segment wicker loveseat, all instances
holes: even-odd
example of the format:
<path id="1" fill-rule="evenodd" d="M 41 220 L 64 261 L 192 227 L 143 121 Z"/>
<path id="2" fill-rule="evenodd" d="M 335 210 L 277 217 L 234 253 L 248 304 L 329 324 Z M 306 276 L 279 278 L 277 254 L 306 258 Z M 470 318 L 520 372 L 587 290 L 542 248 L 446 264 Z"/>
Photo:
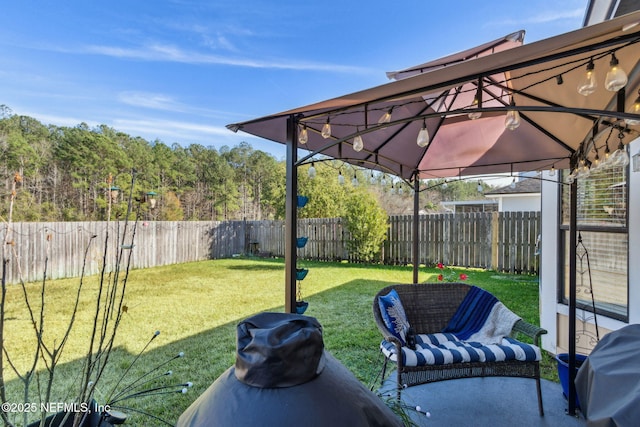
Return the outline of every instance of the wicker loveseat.
<path id="1" fill-rule="evenodd" d="M 373 302 L 373 311 L 376 324 L 384 338 L 380 347 L 385 357 L 382 375 L 383 382 L 389 361 L 397 363 L 397 395 L 399 400 L 401 391 L 404 387 L 451 379 L 495 376 L 535 378 L 540 416 L 544 415 L 541 393 L 539 361 L 540 356 L 539 337 L 548 331 L 517 319 L 509 337 L 504 340 L 505 344 L 521 345 L 525 348 L 531 347 L 535 349 L 537 356 L 528 358 L 538 360 L 511 360 L 491 361 L 491 356 L 468 361 L 451 360 L 443 361 L 437 358 L 429 364 L 417 364 L 413 355 L 417 353 L 411 349 L 413 342 L 417 338 L 418 344 L 413 349 L 421 349 L 421 342 L 436 336 L 442 341 L 442 332 L 472 287 L 462 283 L 425 283 L 423 284 L 401 284 L 388 286 L 380 290 L 376 295 Z M 397 292 L 412 332 L 411 339 L 404 343 L 390 332 L 381 313 L 379 301 L 383 296 L 387 296 L 392 289 Z M 516 340 L 518 332 L 531 338 L 535 347 Z M 467 343 L 455 342 L 456 347 Z"/>

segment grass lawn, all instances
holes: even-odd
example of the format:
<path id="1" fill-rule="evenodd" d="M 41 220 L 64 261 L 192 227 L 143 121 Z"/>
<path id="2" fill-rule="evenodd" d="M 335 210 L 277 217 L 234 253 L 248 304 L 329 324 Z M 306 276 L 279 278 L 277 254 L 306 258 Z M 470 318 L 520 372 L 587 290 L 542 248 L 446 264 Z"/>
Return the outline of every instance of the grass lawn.
<path id="1" fill-rule="evenodd" d="M 118 333 L 118 344 L 96 398 L 102 404 L 126 371 L 125 379 L 117 386 L 122 388 L 151 368 L 184 351 L 185 357 L 174 360 L 161 369 L 172 369 L 172 377 L 163 377 L 163 381 L 192 382 L 194 387 L 186 394 L 170 393 L 121 401 L 121 405 L 150 413 L 172 423 L 220 374 L 235 362 L 235 327 L 240 320 L 262 311 L 284 311 L 284 260 L 239 258 L 190 263 L 132 271 L 128 280 L 126 301 L 127 309 Z M 409 283 L 413 280 L 411 267 L 368 266 L 300 261 L 310 271 L 302 286 L 303 298 L 311 303 L 306 314 L 317 318 L 323 326 L 325 347 L 368 386 L 372 385 L 381 367 L 382 361 L 378 348 L 381 337 L 374 324 L 371 305 L 373 297 L 380 288 L 393 283 Z M 487 289 L 528 322 L 539 324 L 537 276 L 514 276 L 479 270 L 461 270 L 469 275 L 468 282 Z M 33 353 L 34 338 L 19 286 L 10 286 L 7 292 L 5 346 L 13 363 L 26 370 Z M 65 352 L 57 373 L 58 383 L 52 402 L 68 402 L 88 344 L 86 338 L 90 330 L 92 301 L 87 297 Z M 71 295 L 75 295 L 78 279 L 48 281 L 46 293 L 45 340 L 51 343 L 61 334 L 69 319 Z M 23 402 L 21 384 L 12 371 L 5 367 L 9 402 Z M 555 380 L 555 361 L 547 354 L 542 364 L 544 378 Z M 149 419 L 125 409 L 132 416 L 125 425 L 149 425 Z M 156 330 L 162 331 L 137 362 L 127 371 L 135 358 Z M 438 269 L 421 269 L 419 281 L 436 281 Z M 28 284 L 29 293 L 40 293 L 40 284 Z M 85 279 L 87 287 L 96 286 L 91 277 Z M 37 401 L 33 392 L 28 402 Z"/>

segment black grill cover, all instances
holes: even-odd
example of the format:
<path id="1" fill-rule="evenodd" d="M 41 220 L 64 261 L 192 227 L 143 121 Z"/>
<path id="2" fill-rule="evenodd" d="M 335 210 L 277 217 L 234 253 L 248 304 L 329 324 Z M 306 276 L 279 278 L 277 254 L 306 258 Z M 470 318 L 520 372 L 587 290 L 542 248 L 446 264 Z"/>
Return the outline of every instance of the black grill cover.
<path id="1" fill-rule="evenodd" d="M 596 346 L 580 368 L 575 379 L 576 391 L 580 402 L 581 408 L 589 426 L 605 427 L 610 426 L 640 426 L 640 325 L 635 324 L 623 327 L 604 336 Z"/>
<path id="2" fill-rule="evenodd" d="M 296 314 L 278 313 L 262 313 L 242 321 L 237 328 L 237 346 L 236 363 L 222 374 L 179 418 L 177 427 L 232 426 L 279 426 L 293 425 L 316 426 L 402 426 L 401 422 L 379 397 L 367 389 L 338 361 L 324 349 L 321 326 L 315 318 Z"/>

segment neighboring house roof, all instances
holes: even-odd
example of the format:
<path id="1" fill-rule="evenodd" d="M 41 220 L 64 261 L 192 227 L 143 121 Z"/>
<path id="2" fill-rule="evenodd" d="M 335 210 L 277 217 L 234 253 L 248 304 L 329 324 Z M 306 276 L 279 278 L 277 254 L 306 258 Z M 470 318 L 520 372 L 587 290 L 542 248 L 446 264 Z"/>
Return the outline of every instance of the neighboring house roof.
<path id="1" fill-rule="evenodd" d="M 540 179 L 534 178 L 528 178 L 523 180 L 515 182 L 515 185 L 509 185 L 492 190 L 485 193 L 487 197 L 512 194 L 537 194 L 541 193 L 541 183 Z"/>

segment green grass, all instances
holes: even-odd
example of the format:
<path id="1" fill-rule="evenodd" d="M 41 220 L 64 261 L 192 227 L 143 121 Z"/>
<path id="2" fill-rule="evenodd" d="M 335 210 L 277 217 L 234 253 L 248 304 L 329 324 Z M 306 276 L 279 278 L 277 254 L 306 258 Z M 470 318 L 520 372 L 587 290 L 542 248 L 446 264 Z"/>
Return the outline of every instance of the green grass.
<path id="1" fill-rule="evenodd" d="M 123 384 L 135 379 L 149 368 L 163 362 L 182 351 L 186 357 L 173 361 L 163 369 L 173 369 L 173 381 L 192 381 L 194 385 L 187 395 L 171 394 L 137 399 L 122 403 L 174 422 L 190 403 L 208 387 L 220 374 L 235 362 L 235 327 L 239 321 L 261 311 L 284 311 L 284 264 L 282 260 L 264 259 L 230 259 L 190 263 L 132 271 L 129 277 L 126 300 L 127 310 L 118 332 L 117 348 L 111 357 L 111 364 L 96 397 L 99 401 L 106 396 L 156 330 L 162 332 L 127 374 Z M 380 288 L 393 283 L 409 283 L 413 280 L 411 267 L 368 266 L 339 263 L 301 262 L 310 271 L 302 286 L 303 298 L 311 303 L 306 314 L 317 318 L 323 326 L 325 347 L 343 363 L 366 385 L 372 385 L 383 363 L 378 348 L 381 337 L 374 324 L 371 308 L 373 297 Z M 469 276 L 468 282 L 487 289 L 528 322 L 538 324 L 538 284 L 536 276 L 514 276 L 479 270 L 464 270 Z M 80 359 L 86 351 L 93 302 L 88 291 L 83 298 L 84 303 L 57 374 L 59 381 L 53 401 L 69 402 L 81 364 Z M 25 370 L 33 353 L 34 338 L 19 286 L 11 286 L 7 293 L 8 305 L 5 344 L 14 363 Z M 51 343 L 60 335 L 69 318 L 71 296 L 75 294 L 78 278 L 48 282 L 46 296 L 45 341 Z M 10 401 L 22 402 L 19 383 L 10 370 L 4 370 Z M 546 355 L 542 365 L 544 378 L 555 380 L 555 365 L 551 356 Z M 419 281 L 435 281 L 439 270 L 422 268 Z M 148 425 L 149 418 L 133 415 L 126 425 Z M 39 292 L 40 284 L 28 284 L 31 295 Z M 86 285 L 95 289 L 97 278 L 86 278 Z"/>

